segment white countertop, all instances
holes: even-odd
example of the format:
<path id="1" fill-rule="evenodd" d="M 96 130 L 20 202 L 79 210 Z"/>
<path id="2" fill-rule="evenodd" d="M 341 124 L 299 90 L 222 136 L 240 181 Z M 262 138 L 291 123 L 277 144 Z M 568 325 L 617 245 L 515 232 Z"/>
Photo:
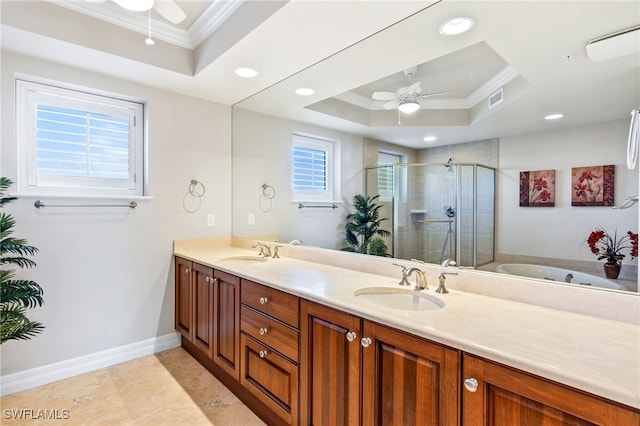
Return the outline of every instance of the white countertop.
<path id="1" fill-rule="evenodd" d="M 223 261 L 225 257 L 241 255 L 255 255 L 257 251 L 223 245 L 203 247 L 176 244 L 174 254 L 302 297 L 328 305 L 463 351 L 547 378 L 635 408 L 640 408 L 640 327 L 635 325 L 457 290 L 450 289 L 450 294 L 436 294 L 437 282 L 430 280 L 428 293 L 442 300 L 446 304 L 443 308 L 430 311 L 405 311 L 386 308 L 355 298 L 354 290 L 364 287 L 397 287 L 399 279 L 380 275 L 286 257 L 259 262 Z"/>

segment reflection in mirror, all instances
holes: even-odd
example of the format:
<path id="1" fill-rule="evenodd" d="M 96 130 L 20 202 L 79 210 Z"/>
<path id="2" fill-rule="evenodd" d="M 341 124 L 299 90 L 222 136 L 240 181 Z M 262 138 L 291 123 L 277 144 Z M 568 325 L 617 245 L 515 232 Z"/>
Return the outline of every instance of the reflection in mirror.
<path id="1" fill-rule="evenodd" d="M 461 265 L 494 271 L 498 264 L 539 264 L 603 277 L 603 264 L 590 251 L 585 239 L 597 226 L 620 233 L 638 230 L 638 208 L 571 207 L 572 168 L 615 164 L 615 203 L 621 205 L 626 197 L 638 195 L 638 171 L 626 168 L 626 148 L 630 111 L 640 105 L 640 53 L 633 53 L 602 61 L 589 59 L 585 47 L 590 40 L 636 25 L 640 7 L 636 2 L 554 2 L 441 2 L 233 106 L 233 235 L 242 237 L 270 235 L 285 243 L 298 239 L 306 245 L 335 249 L 344 248 L 344 226 L 355 194 L 381 194 L 392 237 L 389 242 L 395 256 L 435 263 L 453 257 Z M 298 199 L 293 195 L 291 151 L 294 133 L 331 141 L 334 151 L 325 172 L 333 179 L 332 199 L 323 201 Z M 555 207 L 520 207 L 520 171 L 555 170 Z M 385 105 L 391 102 L 375 92 L 404 92 L 420 81 L 420 93 L 447 93 L 431 97 L 416 97 L 421 109 L 411 116 Z M 474 18 L 477 24 L 467 33 L 446 39 L 437 33 L 443 20 L 463 13 Z M 618 283 L 631 290 L 637 289 L 637 263 L 626 251 Z M 315 95 L 303 97 L 294 94 L 298 87 L 314 87 Z M 271 185 L 277 193 L 273 199 L 263 199 L 263 184 Z M 544 121 L 545 114 L 560 111 L 566 115 L 562 120 Z M 397 165 L 384 167 L 384 155 L 398 157 Z M 378 190 L 390 173 L 393 177 L 392 196 L 388 187 Z M 512 26 L 518 27 L 518 40 L 513 38 Z M 417 70 L 409 76 L 405 71 L 417 65 Z M 454 213 L 451 223 L 447 215 L 450 206 Z M 306 202 L 313 208 L 298 208 Z M 493 95 L 500 92 L 499 103 Z"/>

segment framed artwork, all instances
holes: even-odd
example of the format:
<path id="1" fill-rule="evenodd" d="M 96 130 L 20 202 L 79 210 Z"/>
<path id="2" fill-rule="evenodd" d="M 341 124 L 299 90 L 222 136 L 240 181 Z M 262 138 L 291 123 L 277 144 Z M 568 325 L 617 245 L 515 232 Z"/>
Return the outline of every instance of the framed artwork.
<path id="1" fill-rule="evenodd" d="M 572 190 L 571 201 L 571 206 L 614 206 L 615 165 L 605 165 L 603 166 L 581 167 L 572 168 L 571 179 Z"/>
<path id="2" fill-rule="evenodd" d="M 555 170 L 540 170 L 538 171 L 528 171 L 520 172 L 520 196 L 519 198 L 521 207 L 554 207 L 555 203 Z"/>
<path id="3" fill-rule="evenodd" d="M 552 207 L 555 205 L 556 193 L 556 170 L 535 170 L 537 171 L 520 172 L 520 207 Z"/>

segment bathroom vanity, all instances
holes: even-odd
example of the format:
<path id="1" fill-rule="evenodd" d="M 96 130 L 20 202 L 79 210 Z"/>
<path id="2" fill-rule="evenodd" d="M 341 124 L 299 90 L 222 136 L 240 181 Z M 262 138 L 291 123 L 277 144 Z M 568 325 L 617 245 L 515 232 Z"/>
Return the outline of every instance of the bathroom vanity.
<path id="1" fill-rule="evenodd" d="M 387 260 L 363 259 L 359 254 L 331 253 L 342 258 L 332 264 L 319 252 L 311 254 L 318 262 L 301 259 L 314 249 L 283 246 L 280 258 L 259 258 L 256 250 L 200 240 L 175 243 L 175 327 L 182 334 L 182 346 L 269 424 L 339 425 L 404 424 L 437 425 L 522 425 L 563 424 L 636 425 L 640 423 L 640 357 L 638 325 L 619 322 L 462 291 L 454 280 L 467 279 L 463 276 L 450 277 L 450 294 L 434 294 L 440 268 L 424 265 L 430 290 L 422 290 L 443 304 L 426 310 L 396 309 L 355 295 L 360 288 L 392 289 L 399 285 L 400 271 Z M 368 263 L 371 273 L 339 266 L 345 262 Z"/>

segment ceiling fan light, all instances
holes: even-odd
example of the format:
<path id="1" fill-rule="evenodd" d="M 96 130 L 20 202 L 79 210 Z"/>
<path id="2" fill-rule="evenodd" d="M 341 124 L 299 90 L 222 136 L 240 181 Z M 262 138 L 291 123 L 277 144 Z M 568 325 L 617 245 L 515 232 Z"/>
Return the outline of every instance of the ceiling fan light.
<path id="1" fill-rule="evenodd" d="M 417 101 L 413 100 L 408 100 L 410 101 L 404 101 L 399 104 L 398 107 L 399 110 L 404 113 L 409 114 L 413 113 L 420 109 L 420 105 Z"/>
<path id="2" fill-rule="evenodd" d="M 153 7 L 155 0 L 112 0 L 119 6 L 131 11 L 145 11 L 149 10 Z"/>

